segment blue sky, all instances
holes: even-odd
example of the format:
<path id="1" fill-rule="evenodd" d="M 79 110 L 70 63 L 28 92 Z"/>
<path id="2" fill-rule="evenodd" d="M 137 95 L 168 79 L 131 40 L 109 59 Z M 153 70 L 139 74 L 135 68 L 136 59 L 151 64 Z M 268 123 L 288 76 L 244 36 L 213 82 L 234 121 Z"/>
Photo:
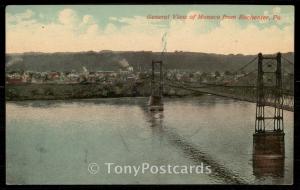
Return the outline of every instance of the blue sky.
<path id="1" fill-rule="evenodd" d="M 105 49 L 120 50 L 140 50 L 161 51 L 161 38 L 165 32 L 168 34 L 167 41 L 167 51 L 181 50 L 186 51 L 199 51 L 213 53 L 243 53 L 247 54 L 256 53 L 258 45 L 264 51 L 268 53 L 276 51 L 293 51 L 294 35 L 294 6 L 238 5 L 124 5 L 48 5 L 23 6 L 19 5 L 6 7 L 6 16 L 7 52 L 15 52 L 38 51 L 48 52 L 67 51 L 87 51 L 91 50 L 98 51 Z M 222 17 L 224 15 L 253 15 L 257 16 L 266 15 L 273 19 L 273 15 L 278 15 L 282 18 L 278 20 L 271 19 L 265 22 L 238 20 L 212 20 L 208 21 L 198 20 L 194 21 L 176 20 L 159 21 L 146 19 L 147 15 L 190 15 L 194 13 L 206 15 L 218 15 Z M 210 43 L 209 47 L 204 45 Z M 79 40 L 85 43 L 78 43 Z M 61 37 L 54 36 L 59 34 Z"/>

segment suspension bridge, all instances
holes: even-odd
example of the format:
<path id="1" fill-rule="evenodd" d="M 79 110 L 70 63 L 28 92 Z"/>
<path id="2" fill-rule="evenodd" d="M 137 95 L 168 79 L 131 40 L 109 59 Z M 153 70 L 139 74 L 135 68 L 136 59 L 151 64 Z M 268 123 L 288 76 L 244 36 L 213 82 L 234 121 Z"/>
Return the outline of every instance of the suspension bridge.
<path id="1" fill-rule="evenodd" d="M 262 55 L 260 52 L 258 55 L 238 69 L 234 73 L 244 71 L 252 65 L 255 69 L 247 72 L 241 77 L 228 83 L 221 83 L 187 82 L 177 81 L 164 76 L 162 61 L 152 61 L 151 86 L 151 95 L 149 99 L 149 107 L 150 111 L 163 111 L 163 92 L 164 86 L 173 88 L 177 88 L 201 93 L 205 93 L 245 101 L 256 103 L 255 120 L 255 131 L 253 135 L 253 166 L 255 175 L 264 175 L 268 176 L 274 174 L 282 176 L 283 174 L 285 151 L 284 139 L 285 133 L 284 134 L 283 110 L 294 112 L 294 94 L 293 81 L 294 77 L 293 70 L 295 64 L 278 52 L 276 55 Z M 289 81 L 293 86 L 283 85 L 284 76 L 292 76 Z M 155 65 L 159 65 L 159 71 L 155 73 Z M 197 154 L 197 158 L 202 156 Z"/>
<path id="2" fill-rule="evenodd" d="M 163 111 L 163 92 L 164 86 L 192 91 L 200 93 L 204 93 L 245 101 L 256 103 L 256 112 L 255 133 L 269 131 L 283 132 L 283 110 L 294 112 L 294 96 L 293 87 L 287 88 L 283 84 L 283 76 L 293 76 L 293 69 L 294 63 L 280 54 L 279 52 L 275 55 L 262 55 L 260 52 L 258 55 L 232 73 L 237 73 L 241 71 L 245 71 L 246 68 L 254 65 L 254 69 L 248 72 L 241 77 L 228 83 L 209 83 L 183 82 L 170 79 L 164 76 L 162 61 L 152 61 L 151 86 L 151 95 L 148 103 L 150 111 Z M 266 128 L 266 122 L 271 120 L 273 128 L 272 130 Z M 155 71 L 156 65 L 159 66 L 158 72 Z M 286 68 L 290 66 L 290 70 Z"/>

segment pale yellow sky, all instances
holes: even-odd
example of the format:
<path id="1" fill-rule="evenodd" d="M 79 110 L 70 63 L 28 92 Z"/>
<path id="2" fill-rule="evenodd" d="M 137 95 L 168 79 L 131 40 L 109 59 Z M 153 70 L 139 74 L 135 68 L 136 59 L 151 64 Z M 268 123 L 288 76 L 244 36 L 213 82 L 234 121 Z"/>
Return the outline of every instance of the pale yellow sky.
<path id="1" fill-rule="evenodd" d="M 12 8 L 7 11 L 6 16 L 6 53 L 19 53 L 32 51 L 37 52 L 66 52 L 111 50 L 126 51 L 162 51 L 162 38 L 163 34 L 167 33 L 166 40 L 167 42 L 166 47 L 167 51 L 187 51 L 228 54 L 231 53 L 256 54 L 259 52 L 267 53 L 284 52 L 290 52 L 294 51 L 294 23 L 293 12 L 283 12 L 281 7 L 263 7 L 263 15 L 271 15 L 276 14 L 281 15 L 282 19 L 277 22 L 268 23 L 261 21 L 251 21 L 221 20 L 216 25 L 216 21 L 178 20 L 170 20 L 167 24 L 163 23 L 168 27 L 161 27 L 159 22 L 147 19 L 146 15 L 135 15 L 123 17 L 106 17 L 105 24 L 101 24 L 101 17 L 90 14 L 83 14 L 74 8 L 60 8 L 57 12 L 49 10 L 53 15 L 51 20 L 45 21 L 47 14 L 28 7 L 18 12 L 14 12 Z M 203 14 L 203 12 L 191 9 L 186 15 Z"/>

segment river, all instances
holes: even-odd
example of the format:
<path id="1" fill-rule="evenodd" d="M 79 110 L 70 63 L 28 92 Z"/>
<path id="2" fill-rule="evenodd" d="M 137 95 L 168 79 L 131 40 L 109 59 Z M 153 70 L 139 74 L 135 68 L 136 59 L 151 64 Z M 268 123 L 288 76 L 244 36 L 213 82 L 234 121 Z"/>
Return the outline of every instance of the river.
<path id="1" fill-rule="evenodd" d="M 255 104 L 211 95 L 205 95 L 197 97 L 175 98 L 164 98 L 164 111 L 160 113 L 150 113 L 147 109 L 147 98 L 118 98 L 75 100 L 30 101 L 6 102 L 6 172 L 7 184 L 225 184 L 291 184 L 293 180 L 293 112 L 284 111 L 285 153 L 285 157 L 282 161 L 284 168 L 279 168 L 282 175 L 274 175 L 266 174 L 258 168 L 259 174 L 252 172 L 256 169 L 252 162 L 253 146 L 253 136 L 255 120 Z M 114 166 L 140 166 L 146 163 L 152 166 L 187 166 L 203 164 L 211 168 L 211 173 L 155 173 L 148 171 L 134 175 L 133 171 L 126 173 L 113 170 L 108 174 L 107 163 L 114 163 Z"/>

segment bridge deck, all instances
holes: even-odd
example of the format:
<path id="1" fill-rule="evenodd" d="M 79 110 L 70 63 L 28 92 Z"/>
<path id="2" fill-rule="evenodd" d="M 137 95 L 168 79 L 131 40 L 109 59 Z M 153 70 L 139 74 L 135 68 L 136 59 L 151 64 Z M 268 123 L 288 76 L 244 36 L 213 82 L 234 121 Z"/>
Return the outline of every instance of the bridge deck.
<path id="1" fill-rule="evenodd" d="M 171 87 L 185 89 L 185 90 L 189 90 L 197 92 L 204 93 L 213 94 L 213 95 L 225 97 L 239 100 L 244 101 L 255 103 L 256 103 L 256 97 L 252 97 L 252 98 L 244 96 L 241 96 L 234 94 L 223 92 L 216 91 L 214 88 L 214 90 L 207 88 L 191 88 L 183 86 L 179 86 L 170 84 L 166 84 Z M 283 105 L 282 108 L 284 110 L 293 112 L 294 110 L 294 106 L 288 105 Z M 267 106 L 274 107 L 277 106 L 273 103 L 270 102 L 265 104 Z"/>

